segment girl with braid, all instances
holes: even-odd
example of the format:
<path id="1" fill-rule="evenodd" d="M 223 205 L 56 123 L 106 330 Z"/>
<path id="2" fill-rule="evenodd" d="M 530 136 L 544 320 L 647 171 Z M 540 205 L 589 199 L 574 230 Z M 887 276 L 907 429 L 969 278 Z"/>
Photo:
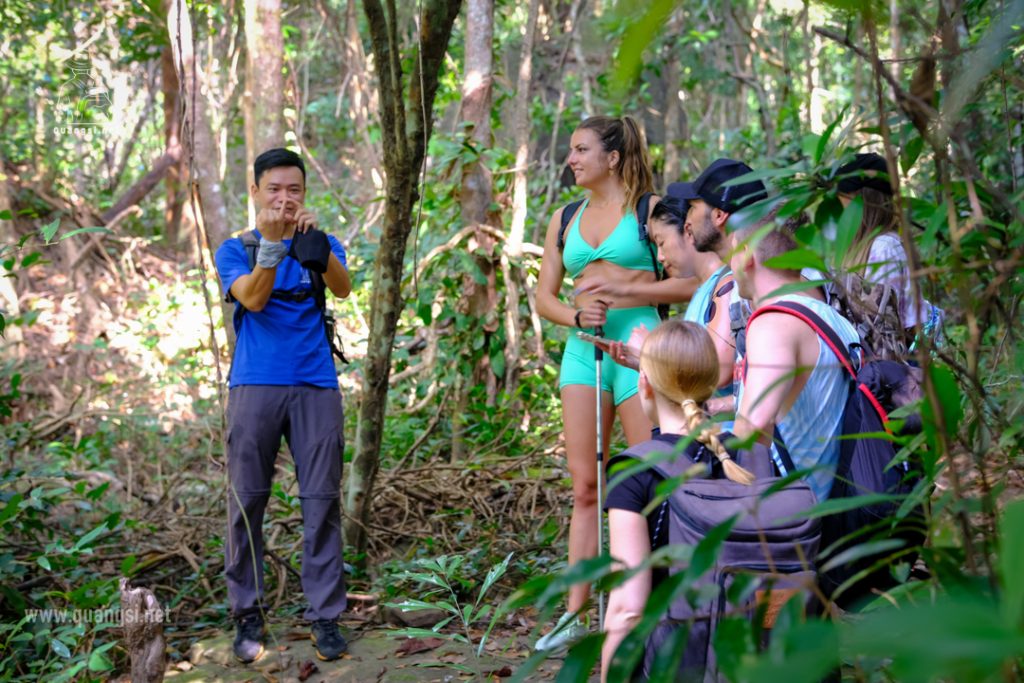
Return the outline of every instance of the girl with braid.
<path id="1" fill-rule="evenodd" d="M 715 346 L 706 329 L 697 323 L 672 319 L 659 325 L 647 337 L 641 349 L 638 393 L 645 415 L 662 430 L 655 438 L 673 446 L 681 441 L 690 439 L 678 457 L 686 459 L 699 469 L 703 467 L 709 476 L 717 468 L 728 479 L 746 484 L 754 482 L 754 475 L 735 462 L 717 438 L 718 429 L 710 423 L 703 407 L 718 386 L 719 364 Z M 662 478 L 653 468 L 631 476 L 614 486 L 608 496 L 610 554 L 626 568 L 640 567 L 653 551 L 668 544 L 667 500 L 646 516 L 642 513 L 656 497 L 656 489 Z M 606 636 L 602 653 L 602 671 L 605 676 L 616 648 L 640 619 L 651 592 L 667 575 L 667 569 L 654 568 L 639 572 L 611 592 L 605 624 Z"/>

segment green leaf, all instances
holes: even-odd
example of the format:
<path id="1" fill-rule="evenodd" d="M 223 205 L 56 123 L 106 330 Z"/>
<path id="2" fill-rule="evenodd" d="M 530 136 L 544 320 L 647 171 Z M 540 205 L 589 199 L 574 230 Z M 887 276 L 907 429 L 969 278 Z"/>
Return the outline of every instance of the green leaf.
<path id="1" fill-rule="evenodd" d="M 694 550 L 692 560 L 685 573 L 691 581 L 700 577 L 713 566 L 717 557 L 721 546 L 727 538 L 738 518 L 736 515 L 712 528 L 697 545 Z"/>
<path id="2" fill-rule="evenodd" d="M 840 553 L 832 558 L 819 569 L 824 573 L 837 567 L 854 562 L 862 558 L 901 548 L 906 545 L 906 541 L 902 539 L 883 539 L 859 544 Z"/>
<path id="3" fill-rule="evenodd" d="M 72 552 L 79 552 L 85 549 L 102 534 L 108 531 L 106 524 L 104 523 L 90 531 L 78 540 L 72 549 Z"/>
<path id="4" fill-rule="evenodd" d="M 41 567 L 48 571 L 51 571 L 51 565 L 49 559 L 45 556 L 39 556 L 36 561 Z"/>
<path id="5" fill-rule="evenodd" d="M 0 220 L 12 220 L 13 218 L 12 212 L 8 209 L 0 210 Z"/>
<path id="6" fill-rule="evenodd" d="M 924 142 L 923 138 L 919 136 L 914 136 L 906 145 L 902 151 L 900 161 L 904 175 L 913 167 L 923 150 Z"/>
<path id="7" fill-rule="evenodd" d="M 43 255 L 39 252 L 32 252 L 25 256 L 22 260 L 20 265 L 23 269 L 29 267 L 40 260 Z"/>
<path id="8" fill-rule="evenodd" d="M 1018 658 L 1024 650 L 1024 634 L 1019 629 L 1007 627 L 997 604 L 978 595 L 975 591 L 937 597 L 934 602 L 904 604 L 898 609 L 881 609 L 853 622 L 844 623 L 844 633 L 841 639 L 844 660 L 865 657 L 888 660 L 890 680 L 902 681 L 983 681 L 994 680 L 993 675 Z"/>
<path id="9" fill-rule="evenodd" d="M 548 653 L 542 651 L 533 653 L 529 658 L 518 667 L 511 678 L 509 679 L 509 683 L 526 683 L 536 680 L 534 674 L 547 659 Z"/>
<path id="10" fill-rule="evenodd" d="M 642 59 L 645 48 L 653 43 L 655 38 L 662 29 L 676 4 L 675 0 L 654 0 L 639 7 L 647 7 L 643 15 L 628 26 L 623 35 L 619 47 L 613 74 L 613 89 L 622 95 L 632 87 L 639 76 L 643 65 Z M 629 3 L 620 3 L 619 7 L 634 7 Z"/>
<path id="11" fill-rule="evenodd" d="M 62 658 L 67 659 L 71 657 L 71 653 L 66 644 L 55 638 L 50 640 L 50 647 L 56 654 Z"/>
<path id="12" fill-rule="evenodd" d="M 936 456 L 943 454 L 939 447 L 939 430 L 940 422 L 947 440 L 953 438 L 957 432 L 959 423 L 962 417 L 961 393 L 954 374 L 947 366 L 934 362 L 929 365 L 929 374 L 933 384 L 938 405 L 933 405 L 932 401 L 925 401 L 922 407 L 923 427 L 928 439 L 930 452 Z"/>
<path id="13" fill-rule="evenodd" d="M 800 270 L 804 268 L 812 268 L 822 273 L 827 272 L 827 267 L 825 263 L 818 254 L 809 249 L 803 248 L 798 248 L 771 258 L 765 261 L 764 265 L 771 268 L 781 269 Z"/>
<path id="14" fill-rule="evenodd" d="M 46 225 L 40 228 L 40 233 L 46 243 L 50 242 L 59 228 L 60 222 L 60 218 L 58 217 Z"/>
<path id="15" fill-rule="evenodd" d="M 118 643 L 112 642 L 102 645 L 91 652 L 88 661 L 88 667 L 90 671 L 107 671 L 113 668 L 113 665 L 104 653 Z"/>
<path id="16" fill-rule="evenodd" d="M 574 683 L 588 680 L 592 671 L 600 656 L 605 634 L 601 633 L 591 633 L 573 645 L 570 649 L 556 679 L 556 683 Z"/>
<path id="17" fill-rule="evenodd" d="M 649 679 L 649 683 L 674 683 L 678 678 L 679 669 L 688 643 L 688 629 L 685 624 L 676 627 L 668 636 L 656 652 L 654 661 L 652 665 L 652 674 Z"/>
<path id="18" fill-rule="evenodd" d="M 112 234 L 112 231 L 108 228 L 101 226 L 93 226 L 73 230 L 61 236 L 59 241 L 63 241 L 76 235 L 86 233 L 103 233 Z"/>
<path id="19" fill-rule="evenodd" d="M 834 264 L 840 265 L 845 257 L 853 246 L 862 221 L 863 211 L 863 198 L 857 195 L 845 208 L 839 218 L 833 243 Z"/>
<path id="20" fill-rule="evenodd" d="M 1006 505 L 1000 524 L 1000 546 L 999 567 L 1002 581 L 1003 597 L 1001 604 L 1007 626 L 1011 628 L 1020 628 L 1024 619 L 1024 545 L 1021 541 L 1024 536 L 1024 500 L 1018 500 Z"/>
<path id="21" fill-rule="evenodd" d="M 839 114 L 827 127 L 819 139 L 815 149 L 814 162 L 816 166 L 820 164 L 829 141 L 835 129 L 841 122 L 849 107 L 848 103 Z"/>

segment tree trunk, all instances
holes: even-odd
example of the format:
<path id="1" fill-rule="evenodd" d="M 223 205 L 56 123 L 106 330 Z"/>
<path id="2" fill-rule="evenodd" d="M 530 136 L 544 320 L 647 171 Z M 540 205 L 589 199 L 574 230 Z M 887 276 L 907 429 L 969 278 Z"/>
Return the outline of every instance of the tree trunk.
<path id="1" fill-rule="evenodd" d="M 513 207 L 512 220 L 502 259 L 502 268 L 506 294 L 505 309 L 506 342 L 505 351 L 505 390 L 508 396 L 513 396 L 518 383 L 521 339 L 519 310 L 520 306 L 519 281 L 521 271 L 519 262 L 522 256 L 528 205 L 528 168 L 530 164 L 530 95 L 532 79 L 533 48 L 540 6 L 540 0 L 531 0 L 521 51 L 512 125 L 516 155 L 513 189 Z"/>
<path id="2" fill-rule="evenodd" d="M 120 581 L 120 589 L 124 628 L 124 645 L 130 656 L 131 668 L 131 682 L 136 683 L 159 683 L 164 680 L 166 661 L 166 643 L 163 631 L 164 612 L 152 591 L 147 588 L 129 588 L 127 579 L 123 577 Z"/>
<path id="3" fill-rule="evenodd" d="M 213 252 L 230 234 L 226 206 L 222 192 L 222 180 L 219 174 L 220 162 L 217 141 L 210 124 L 208 99 L 202 94 L 202 70 L 197 67 L 193 44 L 191 23 L 184 0 L 173 0 L 168 13 L 168 24 L 175 65 L 179 80 L 184 84 L 185 102 L 185 134 L 184 149 L 193 159 L 193 172 L 195 176 L 188 181 L 198 188 L 209 246 Z"/>
<path id="4" fill-rule="evenodd" d="M 161 55 L 161 84 L 163 99 L 165 150 L 180 149 L 181 105 L 179 97 L 180 86 L 175 69 L 175 62 L 171 45 L 163 47 Z M 166 190 L 165 209 L 165 241 L 171 248 L 177 250 L 182 237 L 182 224 L 186 221 L 184 217 L 182 197 L 182 180 L 186 173 L 184 159 L 179 159 L 177 163 L 168 169 L 164 178 Z M 169 10 L 171 0 L 164 0 L 164 11 Z"/>
<path id="5" fill-rule="evenodd" d="M 16 277 L 0 277 L 0 313 L 4 319 L 3 338 L 9 348 L 16 350 L 20 357 L 22 351 L 21 342 L 23 338 L 21 327 L 11 326 L 11 321 L 20 315 L 20 309 L 19 300 L 15 286 Z M 8 189 L 8 181 L 6 175 L 4 157 L 0 149 L 0 212 L 11 211 L 11 206 Z M 18 240 L 14 230 L 14 221 L 0 218 L 0 248 L 16 245 Z"/>
<path id="6" fill-rule="evenodd" d="M 374 265 L 369 321 L 369 333 L 356 438 L 356 450 L 347 479 L 345 533 L 346 540 L 357 553 L 364 556 L 367 543 L 366 529 L 379 462 L 387 398 L 391 355 L 398 318 L 403 306 L 401 283 L 406 245 L 412 223 L 411 213 L 417 196 L 417 179 L 432 126 L 432 108 L 438 85 L 438 76 L 461 0 L 424 0 L 419 19 L 420 39 L 414 42 L 422 52 L 409 60 L 413 65 L 407 93 L 403 73 L 394 2 L 389 3 L 390 14 L 386 14 L 379 0 L 364 0 L 377 74 L 386 181 L 386 201 L 383 230 Z"/>
<path id="7" fill-rule="evenodd" d="M 681 102 L 679 98 L 681 73 L 678 59 L 670 53 L 666 58 L 664 119 L 664 162 L 661 187 L 680 180 L 681 171 L 679 143 L 682 139 L 680 133 Z M 681 29 L 681 12 L 675 11 L 670 22 L 669 35 L 676 35 Z M 670 40 L 668 46 L 670 51 L 675 48 Z"/>
<path id="8" fill-rule="evenodd" d="M 470 381 L 460 384 L 453 406 L 451 461 L 458 462 L 465 457 L 465 431 L 469 409 L 469 393 L 482 382 L 488 385 L 488 404 L 494 403 L 493 378 L 488 351 L 491 334 L 496 330 L 495 315 L 497 295 L 494 254 L 496 240 L 481 228 L 487 223 L 492 196 L 492 177 L 482 160 L 482 152 L 491 146 L 490 112 L 493 77 L 493 0 L 468 0 L 466 18 L 465 65 L 461 109 L 467 144 L 479 152 L 462 169 L 461 208 L 462 224 L 477 227 L 469 243 L 469 249 L 484 282 L 478 282 L 474 274 L 463 274 L 464 309 L 468 319 L 479 328 L 470 333 L 483 335 L 485 340 L 480 358 L 474 363 Z"/>
<path id="9" fill-rule="evenodd" d="M 247 176 L 251 184 L 254 180 L 252 168 L 256 157 L 267 149 L 285 146 L 285 125 L 283 117 L 284 95 L 283 58 L 284 50 L 281 26 L 281 0 L 245 0 L 246 71 L 242 102 L 246 147 Z M 250 196 L 248 201 L 249 225 L 255 225 L 255 207 Z"/>

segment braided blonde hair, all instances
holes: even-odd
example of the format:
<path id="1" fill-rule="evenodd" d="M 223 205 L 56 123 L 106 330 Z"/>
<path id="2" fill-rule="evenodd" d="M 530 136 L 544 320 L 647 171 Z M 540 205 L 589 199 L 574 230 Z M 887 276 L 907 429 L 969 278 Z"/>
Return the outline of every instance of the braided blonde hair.
<path id="1" fill-rule="evenodd" d="M 719 375 L 719 363 L 713 341 L 704 327 L 692 322 L 671 319 L 662 323 L 649 334 L 645 341 L 640 354 L 640 367 L 655 391 L 681 406 L 690 434 L 709 449 L 721 462 L 726 477 L 733 481 L 749 485 L 755 480 L 754 475 L 734 461 L 717 437 L 719 430 L 718 426 L 708 422 L 708 416 L 700 406 L 709 399 L 717 386 Z"/>

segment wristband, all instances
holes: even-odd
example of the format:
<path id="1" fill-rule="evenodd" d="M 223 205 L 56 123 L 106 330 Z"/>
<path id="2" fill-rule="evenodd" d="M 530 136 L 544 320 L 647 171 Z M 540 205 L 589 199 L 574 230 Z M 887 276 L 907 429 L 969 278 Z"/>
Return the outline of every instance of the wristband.
<path id="1" fill-rule="evenodd" d="M 257 265 L 266 269 L 275 268 L 286 257 L 289 248 L 282 242 L 273 242 L 261 237 L 260 242 L 260 248 L 257 257 Z"/>
<path id="2" fill-rule="evenodd" d="M 582 326 L 580 320 L 580 316 L 582 312 L 582 309 L 578 309 L 576 312 L 575 317 L 575 326 L 578 328 L 582 329 Z"/>

